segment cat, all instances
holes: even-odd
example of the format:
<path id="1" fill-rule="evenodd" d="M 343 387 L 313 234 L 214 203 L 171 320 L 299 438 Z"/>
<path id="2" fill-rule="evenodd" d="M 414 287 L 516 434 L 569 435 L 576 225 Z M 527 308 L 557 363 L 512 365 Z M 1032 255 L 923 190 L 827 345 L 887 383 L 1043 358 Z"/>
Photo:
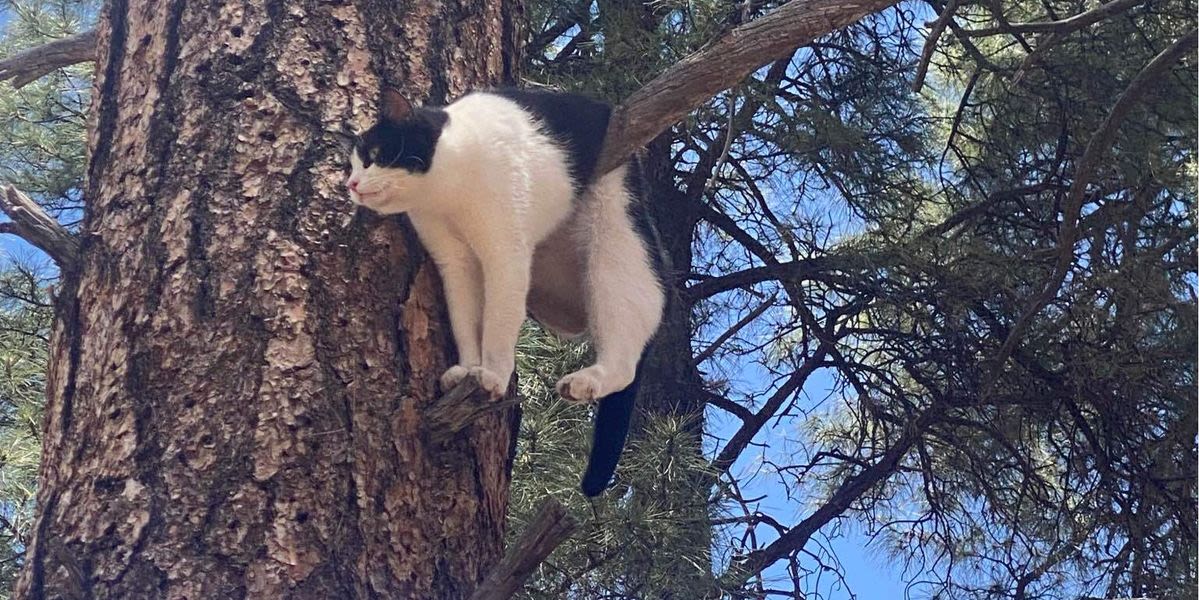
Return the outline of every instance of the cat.
<path id="1" fill-rule="evenodd" d="M 606 174 L 596 171 L 612 107 L 581 95 L 550 91 L 499 89 L 471 92 L 444 107 L 417 107 L 396 90 L 383 91 L 376 123 L 356 138 L 346 185 L 353 203 L 381 214 L 406 213 L 441 275 L 458 359 L 439 379 L 445 391 L 470 374 L 493 399 L 505 396 L 514 367 L 517 337 L 526 313 L 552 332 L 571 339 L 588 333 L 595 346 L 596 363 L 561 378 L 555 389 L 566 399 L 582 403 L 598 402 L 593 445 L 581 487 L 586 496 L 596 496 L 609 486 L 626 439 L 645 350 L 658 328 L 664 307 L 663 258 L 654 230 L 646 218 L 646 189 L 640 163 L 635 159 Z"/>

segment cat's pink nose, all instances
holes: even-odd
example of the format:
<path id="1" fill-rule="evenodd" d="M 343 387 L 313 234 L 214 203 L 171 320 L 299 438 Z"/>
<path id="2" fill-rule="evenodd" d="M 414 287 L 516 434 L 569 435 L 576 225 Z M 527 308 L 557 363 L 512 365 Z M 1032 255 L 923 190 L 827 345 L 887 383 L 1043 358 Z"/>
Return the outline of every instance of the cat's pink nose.
<path id="1" fill-rule="evenodd" d="M 356 178 L 351 177 L 347 180 L 347 184 L 348 188 L 352 191 L 357 192 L 357 188 L 360 181 Z"/>

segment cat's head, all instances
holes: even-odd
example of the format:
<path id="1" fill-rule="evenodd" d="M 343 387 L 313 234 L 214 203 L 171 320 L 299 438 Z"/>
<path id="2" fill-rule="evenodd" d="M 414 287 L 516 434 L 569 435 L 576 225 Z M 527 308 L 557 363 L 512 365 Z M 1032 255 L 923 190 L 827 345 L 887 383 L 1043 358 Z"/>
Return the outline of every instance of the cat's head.
<path id="1" fill-rule="evenodd" d="M 352 202 L 384 214 L 404 212 L 412 207 L 415 198 L 432 168 L 437 141 L 448 120 L 448 115 L 440 109 L 415 107 L 399 92 L 388 88 L 382 94 L 378 119 L 371 128 L 357 136 L 350 158 L 351 172 L 346 182 Z"/>

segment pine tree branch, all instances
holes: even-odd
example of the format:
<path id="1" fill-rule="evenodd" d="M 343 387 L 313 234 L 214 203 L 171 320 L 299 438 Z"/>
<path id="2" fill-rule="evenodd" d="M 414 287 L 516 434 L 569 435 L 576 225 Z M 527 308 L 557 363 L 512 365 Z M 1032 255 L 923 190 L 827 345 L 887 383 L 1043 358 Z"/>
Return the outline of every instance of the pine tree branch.
<path id="1" fill-rule="evenodd" d="M 761 17 L 730 30 L 703 49 L 683 59 L 631 95 L 612 115 L 600 160 L 599 172 L 607 173 L 621 165 L 637 149 L 717 93 L 737 84 L 759 67 L 788 54 L 819 37 L 847 26 L 868 15 L 893 5 L 896 0 L 792 0 Z"/>
<path id="2" fill-rule="evenodd" d="M 928 36 L 923 45 L 922 54 L 912 85 L 913 91 L 918 92 L 922 89 L 929 67 L 939 39 L 946 27 L 953 18 L 959 4 L 959 0 L 949 0 L 930 29 Z"/>
<path id="3" fill-rule="evenodd" d="M 684 298 L 692 303 L 735 289 L 749 286 L 768 281 L 780 280 L 799 281 L 815 279 L 828 281 L 836 277 L 836 272 L 867 268 L 874 258 L 870 255 L 846 255 L 828 255 L 751 267 L 740 271 L 699 280 L 686 289 Z"/>
<path id="4" fill-rule="evenodd" d="M 3 227 L 0 232 L 14 234 L 47 253 L 58 265 L 61 271 L 73 271 L 77 263 L 80 249 L 78 240 L 53 218 L 47 214 L 27 196 L 12 186 L 0 186 L 0 208 L 12 221 Z"/>
<path id="5" fill-rule="evenodd" d="M 692 363 L 697 366 L 712 357 L 721 346 L 750 323 L 759 317 L 772 307 L 777 296 L 776 294 L 772 294 L 769 298 L 736 322 L 732 326 L 719 336 L 706 348 L 695 356 Z"/>
<path id="6" fill-rule="evenodd" d="M 1090 140 L 1077 164 L 1072 183 L 1062 206 L 1063 219 L 1058 236 L 1058 257 L 1052 273 L 1043 285 L 1039 293 L 1030 300 L 1017 319 L 1004 342 L 991 361 L 990 376 L 984 387 L 989 388 L 1037 314 L 1055 298 L 1074 261 L 1074 249 L 1080 235 L 1079 221 L 1087 187 L 1102 159 L 1110 149 L 1120 125 L 1131 110 L 1154 85 L 1162 77 L 1184 56 L 1195 50 L 1199 37 L 1199 29 L 1193 29 L 1162 51 L 1140 70 L 1117 99 L 1110 112 Z"/>
<path id="7" fill-rule="evenodd" d="M 787 400 L 800 390 L 814 371 L 821 366 L 823 360 L 830 346 L 822 343 L 813 355 L 804 361 L 800 368 L 790 375 L 786 380 L 751 418 L 745 419 L 740 428 L 730 438 L 710 465 L 713 472 L 722 473 L 733 465 L 752 441 L 757 434 L 779 410 Z"/>
<path id="8" fill-rule="evenodd" d="M 91 30 L 25 50 L 0 61 L 0 82 L 11 80 L 13 88 L 18 89 L 39 78 L 57 69 L 79 63 L 96 60 L 97 31 Z"/>
<path id="9" fill-rule="evenodd" d="M 542 504 L 535 519 L 527 527 L 520 540 L 510 548 L 498 565 L 492 570 L 471 596 L 471 600 L 509 600 L 536 569 L 560 544 L 571 536 L 577 527 L 577 523 L 556 500 L 549 499 Z"/>
<path id="10" fill-rule="evenodd" d="M 1046 22 L 1039 22 L 1017 23 L 1005 26 L 981 29 L 968 29 L 961 32 L 964 36 L 975 37 L 1003 34 L 1040 33 L 1065 33 L 1077 30 L 1147 2 L 1149 0 L 1116 0 L 1063 20 Z"/>

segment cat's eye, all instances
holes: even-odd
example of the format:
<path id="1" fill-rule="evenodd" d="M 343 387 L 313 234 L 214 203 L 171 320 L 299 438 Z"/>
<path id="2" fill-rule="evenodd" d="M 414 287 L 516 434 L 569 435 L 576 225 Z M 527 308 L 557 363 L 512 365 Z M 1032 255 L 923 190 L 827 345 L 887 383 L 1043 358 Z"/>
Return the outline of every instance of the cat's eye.
<path id="1" fill-rule="evenodd" d="M 368 157 L 371 162 L 375 163 L 379 162 L 380 148 L 373 148 L 369 153 Z"/>

